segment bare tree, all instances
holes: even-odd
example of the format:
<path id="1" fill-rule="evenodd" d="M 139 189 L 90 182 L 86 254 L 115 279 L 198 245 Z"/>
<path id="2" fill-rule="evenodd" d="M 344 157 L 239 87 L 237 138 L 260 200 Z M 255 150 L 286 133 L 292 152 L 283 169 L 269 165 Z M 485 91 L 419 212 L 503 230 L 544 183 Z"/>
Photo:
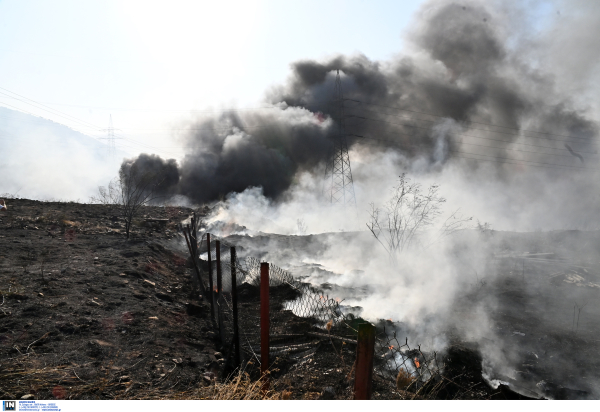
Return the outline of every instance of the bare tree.
<path id="1" fill-rule="evenodd" d="M 306 235 L 307 231 L 307 225 L 304 219 L 303 218 L 299 218 L 298 220 L 297 218 L 297 223 L 298 231 L 299 235 L 303 236 Z"/>
<path id="2" fill-rule="evenodd" d="M 404 173 L 399 178 L 398 184 L 394 189 L 391 198 L 381 207 L 377 207 L 371 202 L 370 220 L 367 226 L 375 238 L 389 254 L 392 261 L 396 263 L 397 255 L 417 240 L 420 233 L 434 224 L 442 213 L 442 207 L 446 199 L 438 195 L 439 185 L 430 185 L 426 192 L 423 192 L 419 183 L 411 183 Z M 442 234 L 448 234 L 464 228 L 464 224 L 472 218 L 462 218 L 456 211 L 442 223 L 440 230 Z"/>
<path id="3" fill-rule="evenodd" d="M 125 222 L 126 237 L 129 238 L 133 219 L 138 214 L 141 207 L 159 198 L 158 191 L 159 186 L 163 182 L 162 171 L 153 172 L 141 172 L 137 166 L 134 164 L 129 167 L 121 167 L 118 177 L 112 180 L 107 187 L 99 186 L 99 195 L 90 197 L 92 202 L 110 205 L 117 205 Z"/>

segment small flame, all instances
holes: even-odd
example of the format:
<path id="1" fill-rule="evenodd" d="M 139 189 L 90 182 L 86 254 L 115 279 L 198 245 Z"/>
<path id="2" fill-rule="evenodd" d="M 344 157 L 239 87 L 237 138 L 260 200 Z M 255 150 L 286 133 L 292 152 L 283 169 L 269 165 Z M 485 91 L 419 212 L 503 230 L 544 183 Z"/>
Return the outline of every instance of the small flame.
<path id="1" fill-rule="evenodd" d="M 414 361 L 416 368 L 420 368 L 420 364 L 416 356 L 414 359 Z"/>
<path id="2" fill-rule="evenodd" d="M 325 115 L 321 112 L 316 112 L 314 115 L 319 123 L 323 123 L 326 119 Z"/>
<path id="3" fill-rule="evenodd" d="M 340 298 L 335 298 L 335 301 L 339 303 L 340 302 L 341 302 Z"/>
<path id="4" fill-rule="evenodd" d="M 393 350 L 394 346 L 395 345 L 391 345 L 387 348 L 389 348 L 389 350 Z"/>
<path id="5" fill-rule="evenodd" d="M 331 320 L 326 324 L 326 328 L 329 332 L 330 331 L 333 325 L 333 320 Z"/>
<path id="6" fill-rule="evenodd" d="M 393 322 L 391 318 L 386 320 L 389 320 L 387 321 Z"/>

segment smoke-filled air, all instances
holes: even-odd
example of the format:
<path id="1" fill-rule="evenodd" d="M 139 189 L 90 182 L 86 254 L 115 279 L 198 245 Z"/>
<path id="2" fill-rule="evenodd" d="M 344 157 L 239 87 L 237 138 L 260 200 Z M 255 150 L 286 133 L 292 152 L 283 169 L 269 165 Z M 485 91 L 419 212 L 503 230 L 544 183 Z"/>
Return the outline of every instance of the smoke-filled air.
<path id="1" fill-rule="evenodd" d="M 232 109 L 184 122 L 192 131 L 185 137 L 186 155 L 178 162 L 144 154 L 123 164 L 148 170 L 168 167 L 168 176 L 161 183 L 161 191 L 174 202 L 211 207 L 205 231 L 230 239 L 246 255 L 273 262 L 314 285 L 327 285 L 330 295 L 343 299 L 343 309 L 374 322 L 390 318 L 397 333 L 428 350 L 442 351 L 456 335 L 480 345 L 484 375 L 493 386 L 506 381 L 528 394 L 548 395 L 547 382 L 600 396 L 599 378 L 553 335 L 593 339 L 598 331 L 599 289 L 596 255 L 600 248 L 598 202 L 599 153 L 598 48 L 585 41 L 600 36 L 600 9 L 595 2 L 557 2 L 557 14 L 540 26 L 534 12 L 541 4 L 467 1 L 433 1 L 423 5 L 403 37 L 404 51 L 385 61 L 372 61 L 360 53 L 292 61 L 288 81 L 266 91 L 262 109 L 250 110 Z M 332 202 L 336 188 L 336 159 L 346 144 L 349 162 L 344 168 L 343 195 L 351 201 Z M 528 357 L 550 359 L 544 376 L 521 367 Z M 573 307 L 585 305 L 575 328 Z"/>
<path id="2" fill-rule="evenodd" d="M 146 153 L 113 164 L 99 153 L 100 142 L 89 143 L 90 158 L 68 152 L 62 161 L 51 155 L 55 142 L 36 128 L 27 143 L 3 143 L 16 154 L 0 166 L 7 190 L 25 196 L 39 186 L 43 196 L 78 195 L 110 175 L 119 175 L 90 202 L 104 204 L 104 224 L 90 229 L 117 238 L 119 222 L 126 221 L 127 247 L 147 248 L 130 233 L 148 231 L 146 224 L 171 226 L 165 245 L 194 254 L 169 218 L 186 218 L 180 210 L 160 208 L 164 215 L 144 215 L 141 205 L 188 207 L 200 212 L 200 246 L 209 233 L 236 247 L 239 260 L 250 257 L 276 265 L 340 303 L 339 309 L 349 318 L 366 320 L 427 354 L 438 353 L 443 358 L 458 343 L 481 355 L 476 362 L 485 381 L 493 389 L 507 384 L 513 391 L 531 398 L 600 398 L 600 261 L 600 152 L 600 2 L 583 0 L 543 2 L 465 1 L 434 0 L 423 3 L 397 41 L 398 53 L 380 61 L 359 53 L 306 57 L 289 63 L 289 77 L 265 90 L 260 107 L 203 112 L 170 123 L 184 154 L 177 159 Z M 135 270 L 115 269 L 115 285 L 131 288 L 138 279 L 142 284 L 134 297 L 169 305 L 182 286 L 166 288 L 162 277 L 150 278 L 161 267 L 145 248 Z M 116 247 L 116 241 L 89 251 L 94 270 L 103 270 L 121 260 L 140 256 L 130 250 L 111 260 L 98 259 L 97 251 Z M 62 217 L 62 233 L 47 232 L 52 239 L 82 230 L 92 216 L 83 214 L 81 224 Z M 172 372 L 170 358 L 179 371 L 188 359 L 168 354 L 154 386 Z M 182 285 L 193 264 L 168 255 Z M 104 310 L 104 292 L 89 288 L 88 308 Z M 161 325 L 165 317 L 158 310 L 134 312 Z M 203 301 L 180 312 L 191 319 L 203 310 Z M 19 135 L 17 117 L 1 127 Z M 42 340 L 31 334 L 21 352 Z M 46 218 L 39 217 L 27 223 L 37 231 Z M 214 385 L 215 375 L 207 365 L 204 379 Z M 99 342 L 92 351 L 106 351 L 112 344 Z M 46 165 L 42 178 L 28 172 Z M 163 245 L 147 243 L 157 257 Z M 151 341 L 173 342 L 156 332 Z M 46 270 L 51 276 L 81 272 Z M 128 389 L 139 383 L 123 375 Z M 44 285 L 39 301 L 52 294 Z M 58 128 L 40 120 L 35 127 Z M 109 132 L 114 146 L 115 132 L 111 119 Z M 129 325 L 117 319 L 119 332 Z M 221 64 L 206 57 L 205 66 Z M 200 259 L 207 259 L 206 249 L 199 250 Z M 214 368 L 225 363 L 214 357 Z M 116 217 L 118 207 L 127 211 Z"/>
<path id="3" fill-rule="evenodd" d="M 590 226 L 595 215 L 593 190 L 585 190 L 593 180 L 596 162 L 597 108 L 591 84 L 598 62 L 588 57 L 596 51 L 577 44 L 576 33 L 570 32 L 560 51 L 551 37 L 561 34 L 559 20 L 582 19 L 581 30 L 588 30 L 596 8 L 557 20 L 556 27 L 534 30 L 526 10 L 475 3 L 432 3 L 423 6 L 405 39 L 408 51 L 388 61 L 371 61 L 361 54 L 292 62 L 289 82 L 266 92 L 265 109 L 248 111 L 231 109 L 217 116 L 198 118 L 191 123 L 195 131 L 186 137 L 187 153 L 179 164 L 179 180 L 171 190 L 198 203 L 216 201 L 253 187 L 260 187 L 265 198 L 275 206 L 304 198 L 321 188 L 339 124 L 343 120 L 350 156 L 358 209 L 361 213 L 370 202 L 383 199 L 401 173 L 440 183 L 450 203 L 481 220 L 494 220 L 494 228 L 527 230 Z M 332 100 L 337 69 L 342 82 L 344 119 L 336 118 L 337 105 Z M 573 58 L 579 62 L 577 73 L 568 72 L 561 65 L 574 66 Z M 317 231 L 340 229 L 321 227 L 316 221 L 310 228 Z M 144 156 L 137 161 L 144 164 L 151 159 Z"/>

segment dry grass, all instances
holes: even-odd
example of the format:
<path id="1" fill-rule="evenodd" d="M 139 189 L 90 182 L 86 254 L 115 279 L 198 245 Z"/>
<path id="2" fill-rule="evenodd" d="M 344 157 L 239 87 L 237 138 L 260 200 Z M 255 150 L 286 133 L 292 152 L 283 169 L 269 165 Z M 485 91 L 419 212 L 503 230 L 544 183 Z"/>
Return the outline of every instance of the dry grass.
<path id="1" fill-rule="evenodd" d="M 2 368 L 6 367 L 0 379 L 0 395 L 5 398 L 19 398 L 26 394 L 34 394 L 35 399 L 118 399 L 207 400 L 283 400 L 291 398 L 292 392 L 288 390 L 279 391 L 273 390 L 262 390 L 262 381 L 252 381 L 246 372 L 241 371 L 226 382 L 222 383 L 214 381 L 207 386 L 191 387 L 184 391 L 170 390 L 141 383 L 134 393 L 129 391 L 133 382 L 122 378 L 129 378 L 111 370 L 111 364 L 104 368 L 105 373 L 100 374 L 93 380 L 82 380 L 77 374 L 73 365 L 45 366 L 35 359 L 35 353 L 30 356 L 22 356 L 19 362 L 3 363 Z"/>
<path id="2" fill-rule="evenodd" d="M 221 400 L 275 400 L 290 399 L 291 395 L 290 391 L 285 390 L 281 392 L 272 390 L 262 390 L 263 380 L 252 381 L 247 373 L 241 370 L 232 379 L 224 383 L 217 383 L 213 386 L 200 389 L 199 392 L 202 394 L 201 399 Z"/>
<path id="3" fill-rule="evenodd" d="M 74 227 L 78 227 L 82 225 L 80 222 L 68 220 L 62 220 L 61 222 L 62 226 Z"/>

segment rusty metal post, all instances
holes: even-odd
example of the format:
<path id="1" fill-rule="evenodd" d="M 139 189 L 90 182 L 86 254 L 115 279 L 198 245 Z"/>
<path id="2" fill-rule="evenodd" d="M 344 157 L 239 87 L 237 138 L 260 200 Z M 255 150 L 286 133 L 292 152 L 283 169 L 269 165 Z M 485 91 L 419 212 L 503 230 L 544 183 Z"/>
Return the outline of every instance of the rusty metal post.
<path id="1" fill-rule="evenodd" d="M 234 362 L 236 367 L 241 364 L 240 348 L 238 318 L 238 303 L 237 288 L 236 265 L 237 261 L 236 256 L 236 251 L 235 247 L 231 247 L 230 253 L 231 257 L 231 280 L 232 286 L 231 295 L 232 299 L 233 321 L 233 331 L 234 353 Z"/>
<path id="2" fill-rule="evenodd" d="M 216 296 L 217 310 L 218 326 L 220 334 L 221 342 L 224 343 L 224 333 L 223 310 L 221 306 L 223 304 L 222 299 L 222 280 L 221 259 L 221 255 L 220 250 L 221 242 L 218 240 L 215 241 L 216 247 L 216 256 L 217 278 L 217 291 Z"/>
<path id="3" fill-rule="evenodd" d="M 261 330 L 261 375 L 264 380 L 262 388 L 264 390 L 268 390 L 269 386 L 269 379 L 267 373 L 269 366 L 269 329 L 270 325 L 269 310 L 269 264 L 263 262 L 261 265 L 260 299 L 261 301 L 260 306 L 261 318 L 260 322 Z"/>
<path id="4" fill-rule="evenodd" d="M 364 323 L 359 325 L 358 332 L 358 342 L 356 356 L 356 369 L 355 373 L 354 400 L 370 400 L 372 392 L 372 383 L 373 363 L 375 339 L 375 327 L 369 323 Z"/>
<path id="5" fill-rule="evenodd" d="M 207 244 L 208 264 L 209 270 L 208 274 L 209 282 L 209 291 L 208 298 L 210 299 L 211 311 L 211 317 L 213 322 L 215 322 L 214 286 L 213 286 L 212 263 L 211 248 L 210 244 L 211 240 L 210 237 L 210 233 L 207 233 Z"/>

